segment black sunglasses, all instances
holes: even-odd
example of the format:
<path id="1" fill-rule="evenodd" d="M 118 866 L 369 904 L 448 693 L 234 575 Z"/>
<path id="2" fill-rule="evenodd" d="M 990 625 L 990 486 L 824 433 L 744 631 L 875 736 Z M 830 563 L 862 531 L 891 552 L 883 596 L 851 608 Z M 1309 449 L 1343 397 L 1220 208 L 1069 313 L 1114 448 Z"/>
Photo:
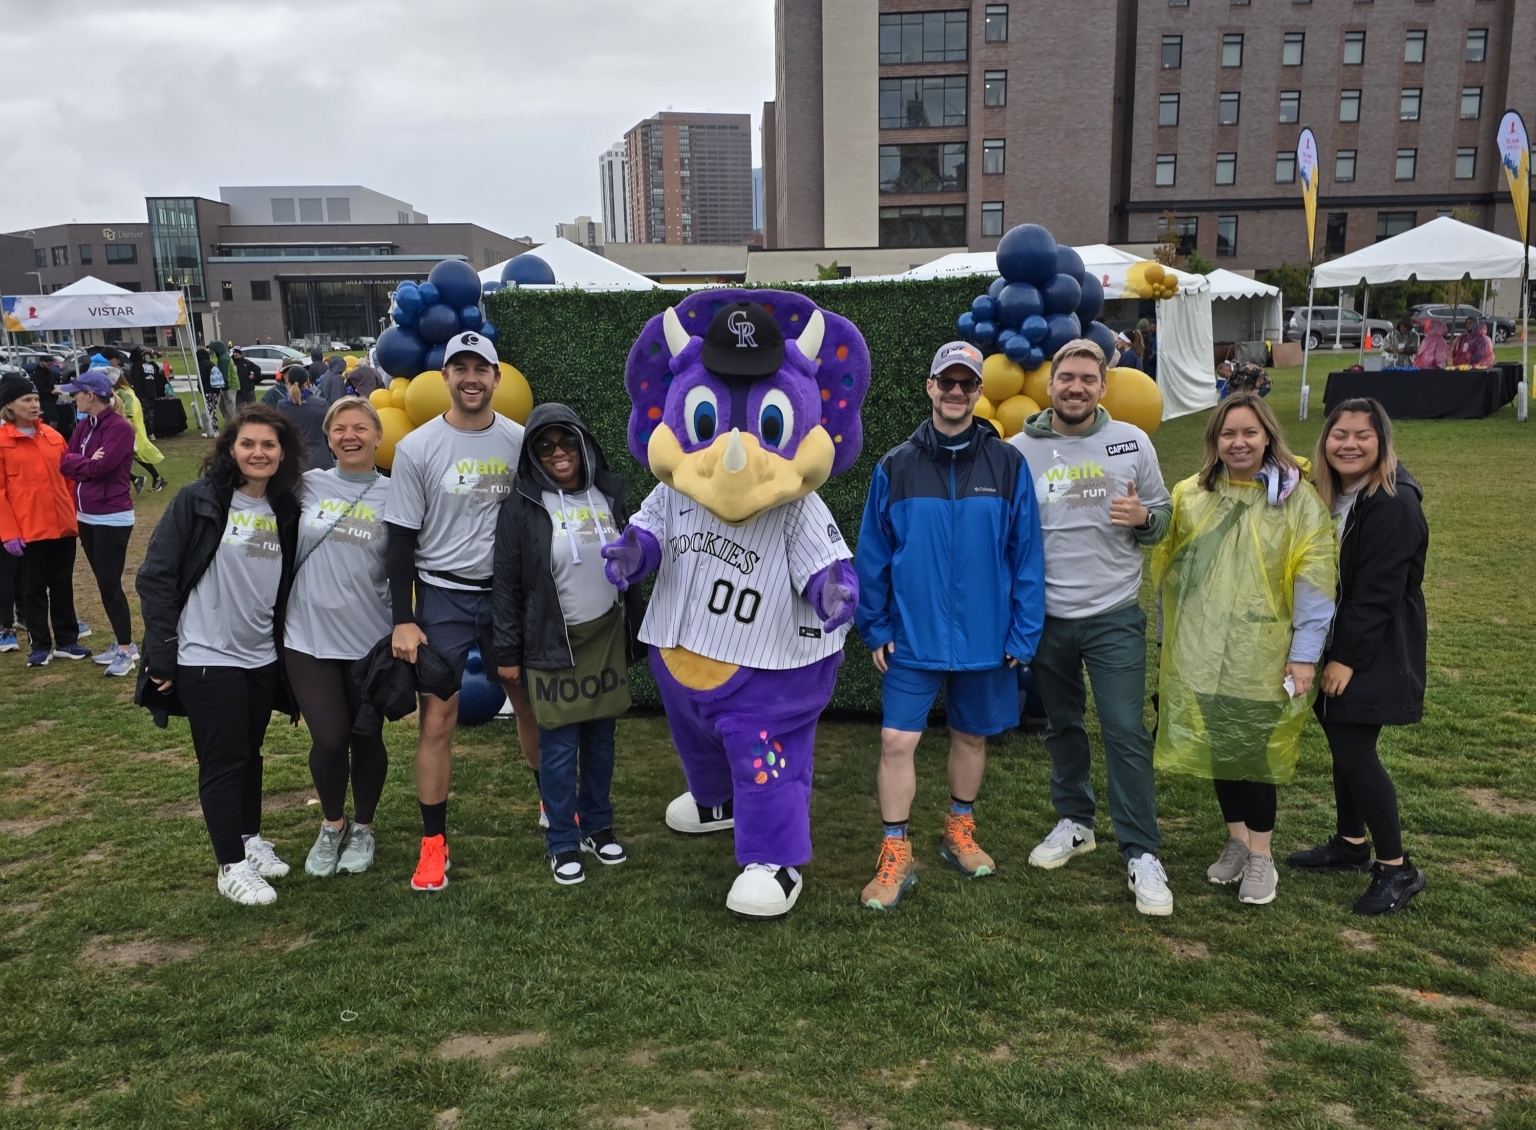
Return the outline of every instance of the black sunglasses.
<path id="1" fill-rule="evenodd" d="M 557 448 L 569 454 L 580 454 L 580 440 L 574 436 L 562 434 L 559 438 L 544 436 L 539 437 L 534 444 L 534 451 L 541 457 L 551 456 Z"/>
<path id="2" fill-rule="evenodd" d="M 973 377 L 958 379 L 940 375 L 932 378 L 943 393 L 948 393 L 958 386 L 966 395 L 974 394 L 982 383 L 979 378 Z"/>

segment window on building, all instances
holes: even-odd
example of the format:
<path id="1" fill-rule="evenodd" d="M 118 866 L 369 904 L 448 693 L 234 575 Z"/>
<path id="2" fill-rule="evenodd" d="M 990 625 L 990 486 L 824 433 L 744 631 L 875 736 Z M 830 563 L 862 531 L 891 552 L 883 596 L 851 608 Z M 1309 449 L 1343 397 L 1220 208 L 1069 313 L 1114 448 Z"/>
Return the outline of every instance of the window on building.
<path id="1" fill-rule="evenodd" d="M 137 244 L 107 244 L 106 249 L 106 262 L 110 264 L 133 264 L 138 262 L 137 251 Z"/>
<path id="2" fill-rule="evenodd" d="M 1361 91 L 1357 89 L 1340 91 L 1339 114 L 1338 121 L 1343 122 L 1359 122 L 1360 110 Z"/>
<path id="3" fill-rule="evenodd" d="M 1003 174 L 1005 170 L 1005 139 L 983 139 L 983 174 Z"/>
<path id="4" fill-rule="evenodd" d="M 404 211 L 397 211 L 397 223 L 403 225 L 407 225 L 411 223 L 411 213 Z"/>
<path id="5" fill-rule="evenodd" d="M 1416 224 L 1416 213 L 1412 211 L 1385 211 L 1377 213 L 1377 225 L 1376 242 L 1410 231 Z"/>
<path id="6" fill-rule="evenodd" d="M 129 291 L 136 293 L 143 291 L 141 282 L 137 280 L 120 282 L 116 284 Z"/>
<path id="7" fill-rule="evenodd" d="M 1155 175 L 1155 185 L 1159 187 L 1168 187 L 1176 184 L 1176 166 L 1177 158 L 1175 154 L 1161 154 L 1156 156 Z"/>
<path id="8" fill-rule="evenodd" d="M 328 221 L 334 223 L 351 221 L 350 210 L 350 198 L 343 197 L 339 198 L 326 198 L 326 212 Z"/>
<path id="9" fill-rule="evenodd" d="M 299 223 L 323 223 L 322 198 L 298 198 Z"/>
<path id="10" fill-rule="evenodd" d="M 1220 185 L 1231 185 L 1235 183 L 1237 156 L 1236 152 L 1218 152 L 1216 156 L 1215 169 L 1215 184 Z"/>
<path id="11" fill-rule="evenodd" d="M 980 233 L 982 237 L 1000 237 L 1003 233 L 1003 201 L 992 201 L 981 203 L 981 229 Z"/>
<path id="12" fill-rule="evenodd" d="M 225 302 L 232 302 L 234 298 L 234 281 L 226 280 L 221 282 L 221 300 Z"/>
<path id="13" fill-rule="evenodd" d="M 967 75 L 908 78 L 881 78 L 879 83 L 881 128 L 909 128 L 963 125 L 967 124 Z"/>
<path id="14" fill-rule="evenodd" d="M 1423 64 L 1425 57 L 1427 30 L 1423 29 L 1411 29 L 1406 32 L 1404 52 L 1404 62 L 1412 64 Z"/>
<path id="15" fill-rule="evenodd" d="M 1357 150 L 1350 149 L 1336 151 L 1336 158 L 1334 179 L 1336 183 L 1343 183 L 1352 182 L 1355 178 Z"/>
<path id="16" fill-rule="evenodd" d="M 1299 121 L 1299 111 L 1301 91 L 1280 91 L 1279 122 L 1284 123 L 1295 123 Z"/>
<path id="17" fill-rule="evenodd" d="M 1198 216 L 1175 216 L 1170 227 L 1180 236 L 1176 254 L 1187 255 L 1196 249 L 1198 237 Z M 1158 223 L 1158 234 L 1160 238 L 1168 233 L 1170 226 L 1168 216 L 1160 216 Z"/>
<path id="18" fill-rule="evenodd" d="M 271 301 L 271 285 L 270 280 L 250 280 L 250 297 L 252 301 Z"/>
<path id="19" fill-rule="evenodd" d="M 1365 44 L 1365 30 L 1350 30 L 1345 33 L 1343 56 L 1343 65 L 1363 65 Z"/>
<path id="20" fill-rule="evenodd" d="M 883 193 L 920 193 L 964 191 L 967 187 L 966 168 L 966 143 L 959 142 L 935 144 L 883 145 L 879 147 L 880 174 L 879 191 Z"/>
<path id="21" fill-rule="evenodd" d="M 1161 40 L 1161 69 L 1181 69 L 1182 35 L 1162 35 Z"/>
<path id="22" fill-rule="evenodd" d="M 1244 36 L 1240 33 L 1227 33 L 1222 36 L 1221 55 L 1221 67 L 1226 68 L 1242 67 L 1243 43 Z"/>
<path id="23" fill-rule="evenodd" d="M 1463 147 L 1457 149 L 1455 161 L 1454 179 L 1474 179 L 1476 174 L 1476 147 Z"/>
<path id="24" fill-rule="evenodd" d="M 879 212 L 879 246 L 884 247 L 962 247 L 967 244 L 966 211 L 963 205 L 914 206 L 880 207 Z"/>
<path id="25" fill-rule="evenodd" d="M 1415 179 L 1417 148 L 1400 148 L 1396 151 L 1395 174 L 1395 181 L 1410 181 Z"/>
<path id="26" fill-rule="evenodd" d="M 1475 28 L 1468 30 L 1465 43 L 1465 61 L 1471 63 L 1480 63 L 1485 61 L 1486 55 L 1488 32 L 1486 28 Z"/>
<path id="27" fill-rule="evenodd" d="M 93 263 L 92 249 L 92 245 L 88 244 L 81 244 L 79 247 L 79 262 L 83 265 L 87 265 Z"/>
<path id="28" fill-rule="evenodd" d="M 1460 118 L 1465 119 L 1478 119 L 1480 116 L 1483 88 L 1479 86 L 1462 87 L 1460 109 Z"/>
<path id="29" fill-rule="evenodd" d="M 1348 213 L 1337 212 L 1328 214 L 1325 227 L 1325 255 L 1341 255 L 1345 253 Z"/>
<path id="30" fill-rule="evenodd" d="M 1179 115 L 1180 95 L 1176 93 L 1164 93 L 1159 95 L 1159 119 L 1158 123 L 1160 127 L 1176 127 L 1179 123 Z"/>
<path id="31" fill-rule="evenodd" d="M 1421 88 L 1402 88 L 1400 96 L 1400 121 L 1419 121 L 1422 93 Z"/>
<path id="32" fill-rule="evenodd" d="M 1275 183 L 1280 184 L 1290 184 L 1295 182 L 1297 170 L 1297 155 L 1293 149 L 1276 153 L 1275 172 Z"/>
<path id="33" fill-rule="evenodd" d="M 52 265 L 56 267 L 59 266 L 67 266 L 70 262 L 69 249 L 67 245 L 52 246 L 50 250 Z"/>
<path id="34" fill-rule="evenodd" d="M 270 198 L 272 222 L 279 224 L 286 224 L 296 222 L 295 202 L 293 198 Z"/>
<path id="35" fill-rule="evenodd" d="M 196 200 L 192 198 L 151 198 L 146 199 L 149 222 L 149 235 L 157 290 L 184 290 L 188 299 L 197 302 L 206 299 L 200 249 L 202 245 L 198 224 Z"/>
<path id="36" fill-rule="evenodd" d="M 984 76 L 984 106 L 999 107 L 1006 105 L 1007 89 L 1007 71 L 985 71 Z"/>
<path id="37" fill-rule="evenodd" d="M 1168 0 L 1168 7 L 1189 7 L 1189 0 Z"/>
<path id="38" fill-rule="evenodd" d="M 34 248 L 35 267 L 44 268 L 48 266 L 47 253 L 45 249 L 41 248 Z"/>
<path id="39" fill-rule="evenodd" d="M 1217 257 L 1234 257 L 1237 252 L 1237 228 L 1238 218 L 1235 214 L 1217 217 L 1217 236 L 1216 253 Z"/>
<path id="40" fill-rule="evenodd" d="M 968 11 L 963 10 L 953 11 L 884 13 L 879 16 L 879 62 L 883 64 L 931 62 L 964 61 L 967 57 Z M 990 41 L 992 6 L 988 6 L 987 26 Z M 1001 5 L 1003 16 L 1004 40 L 1006 36 L 1006 5 Z"/>
<path id="41" fill-rule="evenodd" d="M 988 4 L 985 9 L 984 28 L 984 40 L 989 43 L 1004 42 L 1008 41 L 1008 4 Z"/>
<path id="42" fill-rule="evenodd" d="M 1305 33 L 1299 32 L 1288 32 L 1284 34 L 1282 51 L 1282 66 L 1302 66 L 1304 54 Z"/>
<path id="43" fill-rule="evenodd" d="M 1219 110 L 1218 123 L 1222 125 L 1236 125 L 1239 121 L 1240 94 L 1236 92 L 1222 92 L 1219 97 Z"/>

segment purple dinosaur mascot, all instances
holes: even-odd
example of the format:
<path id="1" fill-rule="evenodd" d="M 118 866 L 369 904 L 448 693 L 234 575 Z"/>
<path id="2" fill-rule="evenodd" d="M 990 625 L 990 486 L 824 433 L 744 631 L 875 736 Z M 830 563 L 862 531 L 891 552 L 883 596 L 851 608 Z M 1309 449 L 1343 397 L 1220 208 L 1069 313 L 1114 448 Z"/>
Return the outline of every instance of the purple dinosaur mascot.
<path id="1" fill-rule="evenodd" d="M 854 463 L 863 445 L 859 412 L 871 375 L 867 345 L 852 323 L 791 292 L 734 290 L 696 293 L 649 321 L 628 355 L 625 384 L 631 400 L 629 449 L 660 480 L 620 540 L 603 546 L 608 576 L 621 590 L 656 570 L 658 575 L 641 632 L 690 790 L 668 805 L 666 823 L 677 832 L 700 834 L 734 828 L 737 861 L 743 867 L 726 900 L 727 908 L 743 918 L 772 919 L 789 913 L 804 886 L 800 869 L 811 857 L 809 810 L 816 722 L 831 697 L 858 591 L 849 549 L 816 488 Z"/>

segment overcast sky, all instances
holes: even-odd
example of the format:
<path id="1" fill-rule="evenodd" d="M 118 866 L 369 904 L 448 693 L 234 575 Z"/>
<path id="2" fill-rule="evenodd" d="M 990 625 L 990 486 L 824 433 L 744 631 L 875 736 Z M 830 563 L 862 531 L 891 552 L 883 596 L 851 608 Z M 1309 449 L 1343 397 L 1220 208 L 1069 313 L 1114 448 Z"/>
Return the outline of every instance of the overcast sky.
<path id="1" fill-rule="evenodd" d="M 0 0 L 7 85 L 7 143 L 0 155 L 0 231 L 64 222 L 143 222 L 148 195 L 200 195 L 217 200 L 220 184 L 362 184 L 408 201 L 435 221 L 472 221 L 509 236 L 552 238 L 554 223 L 598 212 L 596 158 L 636 122 L 663 109 L 752 113 L 755 164 L 762 103 L 773 98 L 773 0 L 269 0 Z"/>

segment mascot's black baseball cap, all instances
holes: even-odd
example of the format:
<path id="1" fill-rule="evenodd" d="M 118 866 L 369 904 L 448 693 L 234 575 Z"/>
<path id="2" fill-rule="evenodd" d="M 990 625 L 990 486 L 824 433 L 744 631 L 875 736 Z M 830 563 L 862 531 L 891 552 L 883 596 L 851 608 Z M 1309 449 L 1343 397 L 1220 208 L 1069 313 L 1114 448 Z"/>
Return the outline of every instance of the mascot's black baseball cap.
<path id="1" fill-rule="evenodd" d="M 780 329 L 772 314 L 759 304 L 747 301 L 738 301 L 722 307 L 711 321 L 705 333 L 701 359 L 706 370 L 718 376 L 732 378 L 758 378 L 772 375 L 782 366 L 784 357 L 784 340 Z"/>

